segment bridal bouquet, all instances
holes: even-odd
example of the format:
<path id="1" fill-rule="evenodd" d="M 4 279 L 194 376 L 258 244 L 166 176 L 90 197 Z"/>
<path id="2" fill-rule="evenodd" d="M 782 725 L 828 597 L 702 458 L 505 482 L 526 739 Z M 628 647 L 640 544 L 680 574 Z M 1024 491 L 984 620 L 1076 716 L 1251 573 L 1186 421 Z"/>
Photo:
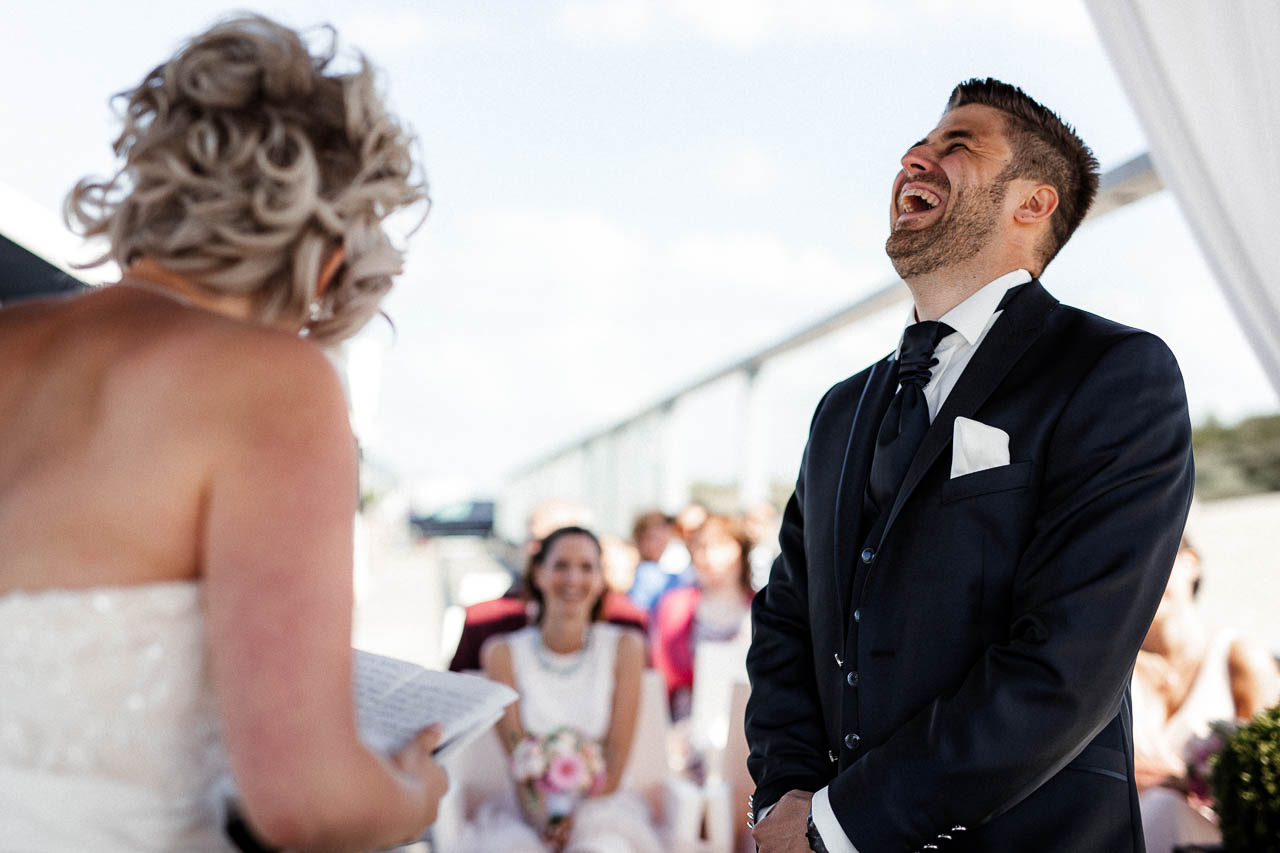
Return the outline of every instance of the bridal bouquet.
<path id="1" fill-rule="evenodd" d="M 600 745 L 571 728 L 562 727 L 544 736 L 530 734 L 517 744 L 511 757 L 512 771 L 529 813 L 542 815 L 552 826 L 570 816 L 581 799 L 603 788 L 605 781 L 605 765 Z"/>
<path id="2" fill-rule="evenodd" d="M 1211 787 L 1212 770 L 1218 756 L 1237 730 L 1237 726 L 1234 722 L 1218 720 L 1211 723 L 1207 735 L 1194 737 L 1188 742 L 1184 750 L 1187 763 L 1186 779 L 1188 799 L 1193 807 L 1210 818 L 1213 799 Z"/>

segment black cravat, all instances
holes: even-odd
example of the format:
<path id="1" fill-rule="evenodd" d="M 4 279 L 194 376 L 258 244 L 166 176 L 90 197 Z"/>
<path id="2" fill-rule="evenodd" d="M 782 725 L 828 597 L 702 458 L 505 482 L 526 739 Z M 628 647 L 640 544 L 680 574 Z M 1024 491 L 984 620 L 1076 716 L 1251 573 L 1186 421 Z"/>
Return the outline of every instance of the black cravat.
<path id="1" fill-rule="evenodd" d="M 937 361 L 932 355 L 939 340 L 955 331 L 950 326 L 937 321 L 924 321 L 908 326 L 904 333 L 898 361 L 898 380 L 901 387 L 890 403 L 881 423 L 872 460 L 866 493 L 869 515 L 873 518 L 890 509 L 913 458 L 930 424 L 928 406 L 923 390 L 929 381 Z"/>

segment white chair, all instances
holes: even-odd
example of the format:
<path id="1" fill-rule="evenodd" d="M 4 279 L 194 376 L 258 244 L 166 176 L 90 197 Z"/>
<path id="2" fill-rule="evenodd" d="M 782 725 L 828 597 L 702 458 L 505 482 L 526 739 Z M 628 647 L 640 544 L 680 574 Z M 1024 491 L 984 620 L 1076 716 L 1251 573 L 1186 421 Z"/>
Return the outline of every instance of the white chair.
<path id="1" fill-rule="evenodd" d="M 746 643 L 736 642 L 700 642 L 695 653 L 695 671 L 691 717 L 691 732 L 706 757 L 706 780 L 703 792 L 706 814 L 707 853 L 729 853 L 745 849 L 754 852 L 754 845 L 745 827 L 747 799 L 755 788 L 746 767 L 747 748 L 744 729 L 745 705 L 749 690 L 745 665 Z"/>
<path id="2" fill-rule="evenodd" d="M 709 779 L 716 776 L 732 725 L 730 710 L 732 692 L 736 684 L 748 682 L 745 661 L 748 645 L 744 640 L 727 641 L 704 641 L 697 644 L 694 654 L 694 674 L 691 707 L 690 730 L 696 747 L 708 756 L 708 769 Z"/>
<path id="3" fill-rule="evenodd" d="M 731 698 L 728 736 L 722 763 L 722 773 L 730 792 L 730 819 L 733 830 L 733 850 L 739 853 L 755 853 L 755 844 L 746 825 L 746 818 L 749 800 L 756 787 L 747 766 L 748 746 L 745 734 L 745 713 L 747 701 L 750 695 L 750 686 L 748 682 L 742 681 L 734 684 Z"/>
<path id="4" fill-rule="evenodd" d="M 642 693 L 635 734 L 621 786 L 641 797 L 649 807 L 666 848 L 674 853 L 704 853 L 699 838 L 703 815 L 702 793 L 694 786 L 670 775 L 667 764 L 667 741 L 670 725 L 664 681 L 658 672 L 646 669 L 642 682 Z M 432 829 L 432 853 L 477 853 L 459 850 L 458 844 L 464 824 L 474 817 L 482 803 L 505 793 L 512 785 L 508 769 L 508 761 L 495 730 L 491 730 L 448 758 L 445 763 L 450 783 L 449 791 L 441 801 L 437 820 Z"/>

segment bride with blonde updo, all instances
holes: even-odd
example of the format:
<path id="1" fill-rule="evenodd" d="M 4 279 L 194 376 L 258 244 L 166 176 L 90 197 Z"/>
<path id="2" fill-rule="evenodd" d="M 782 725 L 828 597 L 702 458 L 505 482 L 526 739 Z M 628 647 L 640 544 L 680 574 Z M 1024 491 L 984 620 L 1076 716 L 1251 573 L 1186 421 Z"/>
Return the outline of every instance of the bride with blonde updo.
<path id="1" fill-rule="evenodd" d="M 212 297 L 249 297 L 255 321 L 305 330 L 319 343 L 332 343 L 355 333 L 375 312 L 403 262 L 382 231 L 381 221 L 393 211 L 424 198 L 424 187 L 415 179 L 408 138 L 384 108 L 374 88 L 373 70 L 362 58 L 355 74 L 324 73 L 334 57 L 335 40 L 318 56 L 311 55 L 297 34 L 258 16 L 226 22 L 190 42 L 176 57 L 152 70 L 137 88 L 123 93 L 123 128 L 113 147 L 124 163 L 110 180 L 82 180 L 68 197 L 67 215 L 86 237 L 107 236 L 111 247 L 98 261 L 114 260 L 135 279 L 180 278 Z"/>
<path id="2" fill-rule="evenodd" d="M 433 820 L 448 780 L 431 756 L 440 734 L 429 728 L 390 759 L 371 752 L 358 739 L 352 701 L 352 527 L 357 495 L 355 448 L 341 382 L 321 348 L 354 334 L 375 312 L 403 262 L 381 229 L 388 214 L 426 201 L 406 131 L 386 112 L 364 58 L 335 71 L 335 37 L 314 53 L 301 35 L 263 17 L 227 19 L 192 39 L 121 98 L 123 128 L 113 147 L 121 162 L 112 178 L 80 181 L 67 199 L 68 220 L 123 269 L 121 281 L 63 299 L 30 301 L 0 310 L 0 597 L 0 846 L 16 849 L 120 851 L 228 850 L 227 823 L 275 848 L 336 850 L 383 848 L 418 837 Z"/>

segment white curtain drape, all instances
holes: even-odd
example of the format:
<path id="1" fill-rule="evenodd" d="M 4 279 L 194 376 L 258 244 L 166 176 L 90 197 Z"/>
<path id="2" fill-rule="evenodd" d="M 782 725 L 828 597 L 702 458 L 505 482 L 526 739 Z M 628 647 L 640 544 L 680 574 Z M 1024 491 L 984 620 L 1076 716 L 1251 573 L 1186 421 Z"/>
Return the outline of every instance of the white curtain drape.
<path id="1" fill-rule="evenodd" d="M 1276 164 L 1280 140 L 1280 0 L 1086 0 L 1093 22 L 1147 134 L 1154 166 L 1177 198 L 1225 294 L 1274 389 L 1280 395 L 1280 170 Z"/>

